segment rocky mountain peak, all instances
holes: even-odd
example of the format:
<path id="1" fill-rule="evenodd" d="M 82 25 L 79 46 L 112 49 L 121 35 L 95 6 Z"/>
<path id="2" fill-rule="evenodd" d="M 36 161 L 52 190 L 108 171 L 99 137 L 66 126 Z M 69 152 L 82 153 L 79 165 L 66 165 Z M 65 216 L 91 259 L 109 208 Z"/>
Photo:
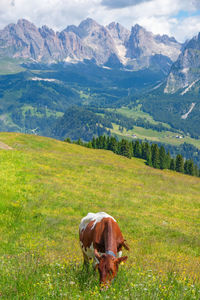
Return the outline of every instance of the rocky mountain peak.
<path id="1" fill-rule="evenodd" d="M 179 55 L 178 59 L 172 66 L 169 76 L 168 76 L 166 85 L 165 89 L 165 93 L 174 93 L 181 89 L 185 88 L 189 91 L 190 88 L 195 85 L 195 82 L 200 79 L 200 32 L 198 35 L 194 37 L 186 44 L 182 50 L 181 54 Z"/>
<path id="2" fill-rule="evenodd" d="M 130 31 L 118 23 L 113 22 L 105 27 L 99 24 L 91 18 L 87 18 L 81 22 L 79 26 L 71 25 L 61 32 L 56 33 L 50 28 L 45 25 L 38 29 L 33 23 L 21 18 L 16 24 L 11 24 L 0 31 L 0 56 L 20 57 L 27 58 L 32 58 L 38 61 L 50 62 L 61 61 L 81 61 L 85 59 L 94 60 L 98 64 L 104 64 L 109 63 L 109 66 L 114 65 L 123 65 L 132 69 L 136 70 L 149 67 L 151 61 L 156 61 L 157 67 L 161 61 L 162 65 L 166 62 L 169 66 L 171 60 L 174 61 L 179 54 L 181 45 L 172 38 L 165 36 L 155 36 L 137 23 Z M 162 55 L 169 59 L 162 59 Z M 155 56 L 153 60 L 151 58 Z"/>
<path id="3" fill-rule="evenodd" d="M 111 34 L 112 38 L 120 40 L 124 43 L 127 41 L 130 35 L 130 31 L 128 30 L 120 24 L 118 23 L 113 22 L 111 23 L 107 26 L 106 27 L 110 34 Z"/>
<path id="4" fill-rule="evenodd" d="M 168 43 L 177 43 L 176 39 L 173 37 L 169 37 L 169 36 L 165 34 L 163 35 L 156 35 L 155 37 L 157 41 L 167 44 Z"/>
<path id="5" fill-rule="evenodd" d="M 25 19 L 19 19 L 17 23 L 18 26 L 23 27 L 28 27 L 26 28 L 31 27 L 29 28 L 34 27 L 35 29 L 36 26 L 32 23 L 29 21 Z"/>
<path id="6" fill-rule="evenodd" d="M 51 29 L 45 25 L 43 26 L 40 28 L 39 27 L 39 31 L 41 35 L 43 38 L 47 38 L 49 36 L 54 36 L 55 34 L 54 30 Z"/>
<path id="7" fill-rule="evenodd" d="M 136 25 L 132 26 L 131 30 L 131 34 L 133 35 L 137 35 L 142 32 L 145 33 L 147 33 L 147 30 L 143 27 L 138 24 L 134 24 Z M 148 33 L 150 33 L 149 31 Z"/>
<path id="8" fill-rule="evenodd" d="M 103 26 L 102 26 L 92 19 L 91 18 L 87 18 L 87 19 L 82 21 L 78 27 L 78 30 L 79 34 L 82 38 L 88 35 L 92 32 L 97 31 L 100 29 L 102 29 Z"/>

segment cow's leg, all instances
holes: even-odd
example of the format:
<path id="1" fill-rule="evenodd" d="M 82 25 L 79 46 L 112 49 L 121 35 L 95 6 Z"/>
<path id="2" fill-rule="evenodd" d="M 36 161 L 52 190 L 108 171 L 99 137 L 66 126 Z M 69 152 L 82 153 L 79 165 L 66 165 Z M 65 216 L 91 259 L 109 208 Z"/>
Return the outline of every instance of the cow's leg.
<path id="1" fill-rule="evenodd" d="M 99 262 L 95 256 L 93 259 L 93 267 L 94 271 L 96 271 L 98 267 Z"/>

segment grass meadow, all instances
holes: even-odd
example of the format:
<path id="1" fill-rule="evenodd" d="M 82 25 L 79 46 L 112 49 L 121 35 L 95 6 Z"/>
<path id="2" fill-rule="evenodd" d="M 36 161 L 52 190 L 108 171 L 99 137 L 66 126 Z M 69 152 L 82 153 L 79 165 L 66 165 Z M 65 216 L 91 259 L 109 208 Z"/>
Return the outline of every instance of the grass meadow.
<path id="1" fill-rule="evenodd" d="M 113 124 L 113 128 L 111 131 L 112 133 L 117 135 L 121 138 L 125 136 L 125 137 L 133 135 L 133 134 L 137 136 L 138 139 L 144 140 L 146 139 L 153 142 L 157 142 L 169 144 L 173 145 L 178 146 L 184 143 L 188 143 L 193 145 L 199 149 L 200 149 L 200 140 L 198 139 L 192 138 L 189 136 L 184 136 L 184 133 L 181 134 L 177 129 L 177 132 L 170 131 L 170 126 L 166 123 L 158 122 L 153 119 L 149 114 L 142 111 L 141 110 L 141 105 L 137 105 L 139 106 L 130 109 L 127 107 L 123 107 L 119 109 L 111 110 L 112 111 L 119 113 L 135 120 L 138 118 L 142 118 L 152 124 L 157 124 L 162 123 L 165 127 L 166 125 L 166 131 L 161 131 L 161 132 L 151 129 L 147 129 L 142 127 L 134 126 L 133 130 L 128 130 L 124 129 L 123 132 L 120 132 L 119 127 L 119 125 L 115 124 Z M 178 139 L 177 140 L 176 135 L 182 135 L 185 137 L 182 139 Z"/>
<path id="2" fill-rule="evenodd" d="M 173 299 L 200 299 L 200 179 L 167 170 L 156 170 L 145 165 L 144 161 L 134 158 L 130 160 L 116 155 L 109 151 L 89 149 L 76 145 L 37 136 L 12 133 L 0 133 L 0 141 L 12 146 L 13 150 L 0 150 L 0 299 Z M 110 289 L 106 291 L 99 291 L 99 276 L 91 268 L 86 272 L 82 267 L 83 261 L 78 239 L 78 229 L 81 218 L 89 212 L 104 211 L 112 215 L 118 222 L 124 236 L 130 247 L 130 252 L 124 251 L 128 256 L 127 262 L 121 266 L 118 274 Z"/>

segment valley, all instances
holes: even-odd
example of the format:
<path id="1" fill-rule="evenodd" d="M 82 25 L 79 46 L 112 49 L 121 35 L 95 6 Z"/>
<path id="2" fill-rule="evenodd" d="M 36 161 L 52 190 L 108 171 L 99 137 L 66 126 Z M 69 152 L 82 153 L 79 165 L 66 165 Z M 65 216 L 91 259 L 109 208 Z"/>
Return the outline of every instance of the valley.
<path id="1" fill-rule="evenodd" d="M 150 141 L 160 143 L 171 149 L 174 154 L 181 149 L 188 148 L 184 155 L 195 160 L 195 163 L 200 164 L 199 158 L 196 154 L 200 148 L 200 127 L 196 125 L 199 121 L 200 112 L 198 64 L 194 67 L 197 58 L 193 57 L 199 48 L 199 36 L 195 37 L 183 46 L 172 37 L 155 35 L 137 24 L 129 31 L 118 23 L 113 22 L 107 26 L 103 26 L 91 19 L 86 19 L 77 26 L 69 26 L 61 32 L 56 33 L 45 26 L 38 28 L 27 20 L 22 19 L 15 24 L 9 25 L 0 31 L 1 42 L 0 49 L 0 130 L 28 133 L 57 138 L 62 140 L 68 137 L 74 140 L 80 138 L 86 141 L 91 140 L 93 135 L 112 134 L 116 136 Z M 5 52 L 9 44 L 9 50 L 6 57 Z M 26 48 L 22 41 L 28 45 Z M 74 45 L 70 44 L 73 39 Z M 176 80 L 180 82 L 177 86 Z"/>

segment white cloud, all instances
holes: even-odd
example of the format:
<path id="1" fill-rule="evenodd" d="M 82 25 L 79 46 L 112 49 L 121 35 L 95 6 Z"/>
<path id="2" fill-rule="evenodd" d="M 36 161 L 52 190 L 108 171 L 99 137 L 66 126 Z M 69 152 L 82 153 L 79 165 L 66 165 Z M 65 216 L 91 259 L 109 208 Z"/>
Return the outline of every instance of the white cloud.
<path id="1" fill-rule="evenodd" d="M 185 19 L 180 22 L 173 28 L 174 34 L 174 36 L 178 36 L 181 41 L 185 41 L 186 39 L 190 39 L 195 35 L 197 35 L 200 31 L 200 17 L 198 16 L 194 17 L 189 17 Z"/>
<path id="2" fill-rule="evenodd" d="M 193 36 L 200 30 L 200 16 L 192 16 L 192 13 L 196 12 L 200 7 L 200 0 L 191 0 L 188 6 L 188 0 L 102 0 L 75 0 L 71 1 L 63 0 L 0 0 L 0 29 L 12 22 L 17 22 L 18 19 L 25 18 L 32 22 L 38 26 L 47 25 L 55 30 L 62 30 L 68 25 L 73 24 L 78 25 L 84 18 L 91 17 L 101 24 L 105 25 L 113 21 L 118 22 L 130 29 L 134 25 L 137 23 L 143 26 L 148 30 L 156 33 L 174 35 L 177 39 L 182 41 L 186 38 Z M 181 11 L 189 14 L 187 17 L 183 14 L 181 18 L 179 15 Z M 101 3 L 106 3 L 109 8 Z M 116 7 L 118 6 L 125 6 L 122 8 Z M 111 9 L 113 5 L 116 9 Z"/>

